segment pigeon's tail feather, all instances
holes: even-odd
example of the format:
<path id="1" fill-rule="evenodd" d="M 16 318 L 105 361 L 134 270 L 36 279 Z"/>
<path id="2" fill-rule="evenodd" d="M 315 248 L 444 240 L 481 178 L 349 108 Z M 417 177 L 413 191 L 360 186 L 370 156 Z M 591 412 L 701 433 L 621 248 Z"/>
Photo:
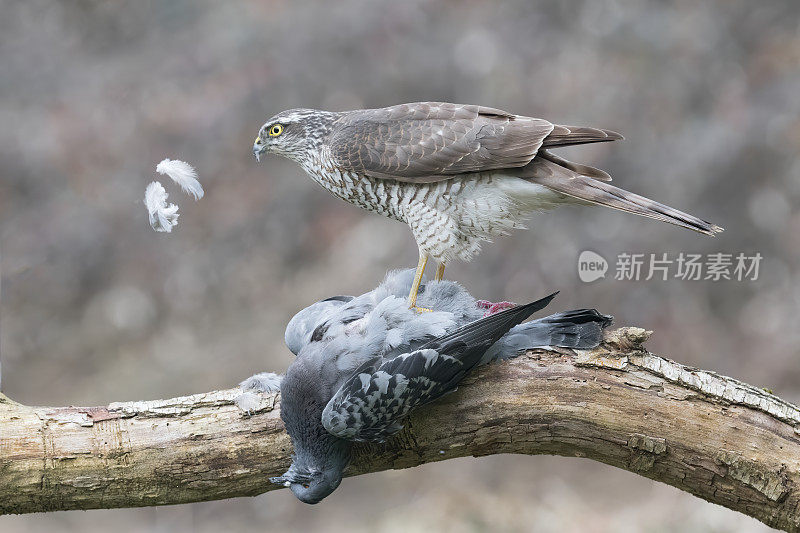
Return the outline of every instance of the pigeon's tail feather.
<path id="1" fill-rule="evenodd" d="M 593 309 L 580 309 L 555 314 L 519 325 L 510 330 L 508 334 L 488 350 L 481 360 L 481 365 L 496 360 L 502 360 L 515 357 L 530 349 L 538 347 L 558 347 L 574 349 L 590 349 L 596 347 L 602 342 L 604 329 L 611 325 L 613 317 L 602 314 Z"/>
<path id="2" fill-rule="evenodd" d="M 669 223 L 711 236 L 724 230 L 721 227 L 684 212 L 639 195 L 615 187 L 595 176 L 582 175 L 574 169 L 564 165 L 550 154 L 545 157 L 538 156 L 528 165 L 521 170 L 520 176 L 533 183 L 538 184 L 558 193 L 586 203 L 600 205 Z"/>
<path id="3" fill-rule="evenodd" d="M 532 338 L 532 342 L 538 342 L 547 341 L 547 344 L 538 344 L 542 346 L 552 346 L 577 349 L 590 349 L 599 345 L 603 337 L 603 330 L 612 324 L 613 316 L 600 314 L 596 309 L 579 309 L 551 315 L 536 321 L 531 325 L 537 326 L 543 330 L 542 339 Z"/>

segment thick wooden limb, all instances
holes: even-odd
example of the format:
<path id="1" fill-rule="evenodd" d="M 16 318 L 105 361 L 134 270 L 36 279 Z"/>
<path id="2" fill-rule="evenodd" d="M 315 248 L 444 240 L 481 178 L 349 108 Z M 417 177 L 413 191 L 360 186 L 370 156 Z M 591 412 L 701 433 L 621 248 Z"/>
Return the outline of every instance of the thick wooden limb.
<path id="1" fill-rule="evenodd" d="M 720 375 L 686 367 L 647 352 L 641 346 L 648 333 L 634 327 L 610 332 L 603 347 L 587 352 L 541 350 L 477 370 L 457 392 L 415 414 L 401 433 L 386 444 L 360 446 L 348 475 L 410 466 L 457 457 L 509 453 L 588 457 L 674 486 L 787 531 L 800 531 L 800 409 L 764 391 Z M 291 445 L 279 419 L 279 397 L 265 394 L 252 416 L 244 415 L 232 401 L 240 392 L 234 389 L 165 400 L 122 403 L 93 408 L 22 406 L 0 395 L 0 513 L 23 513 L 52 510 L 125 507 L 170 504 L 258 494 L 275 488 L 267 478 L 282 473 L 290 463 Z"/>

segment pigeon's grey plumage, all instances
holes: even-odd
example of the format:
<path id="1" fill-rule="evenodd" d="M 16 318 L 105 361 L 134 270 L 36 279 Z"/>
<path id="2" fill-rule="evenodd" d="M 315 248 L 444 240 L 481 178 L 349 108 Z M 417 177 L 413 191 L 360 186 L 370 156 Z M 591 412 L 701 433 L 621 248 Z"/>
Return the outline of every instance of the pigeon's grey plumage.
<path id="1" fill-rule="evenodd" d="M 550 151 L 561 147 L 619 140 L 622 136 L 610 130 L 557 125 L 541 119 L 518 115 L 489 107 L 438 102 L 417 102 L 382 108 L 335 112 L 307 109 L 288 110 L 271 117 L 260 129 L 252 150 L 257 159 L 264 153 L 276 153 L 296 161 L 313 179 L 333 195 L 365 209 L 408 224 L 417 243 L 420 255 L 418 277 L 423 273 L 428 257 L 439 261 L 438 280 L 446 264 L 454 259 L 469 260 L 479 252 L 481 243 L 523 227 L 524 221 L 534 212 L 568 204 L 601 205 L 681 226 L 710 236 L 723 229 L 697 217 L 611 185 L 609 175 L 602 170 L 565 160 Z M 412 307 L 416 296 L 416 284 L 409 293 Z"/>
<path id="2" fill-rule="evenodd" d="M 336 489 L 349 459 L 353 441 L 382 441 L 401 429 L 403 419 L 411 410 L 455 389 L 461 379 L 474 367 L 492 360 L 511 357 L 536 346 L 561 346 L 571 348 L 590 348 L 598 345 L 611 319 L 592 310 L 571 311 L 520 324 L 531 313 L 545 306 L 552 297 L 485 317 L 485 311 L 459 284 L 448 281 L 431 282 L 421 287 L 420 303 L 436 310 L 429 313 L 416 313 L 408 308 L 404 296 L 412 282 L 413 270 L 390 272 L 376 289 L 360 296 L 338 296 L 318 302 L 299 312 L 286 327 L 286 344 L 296 356 L 280 384 L 282 419 L 294 445 L 293 463 L 286 473 L 273 481 L 287 485 L 301 501 L 315 504 Z M 238 403 L 243 410 L 250 411 L 252 391 L 268 391 L 275 385 L 275 374 L 259 374 L 241 383 L 244 392 Z"/>
<path id="3" fill-rule="evenodd" d="M 414 351 L 386 358 L 378 354 L 358 368 L 328 402 L 322 414 L 322 424 L 329 433 L 340 438 L 355 441 L 381 441 L 402 429 L 402 420 L 415 408 L 426 404 L 455 389 L 460 381 L 479 364 L 487 350 L 513 327 L 519 324 L 533 313 L 546 307 L 555 296 L 553 294 L 532 303 L 511 308 L 467 324 L 446 335 L 427 342 Z"/>

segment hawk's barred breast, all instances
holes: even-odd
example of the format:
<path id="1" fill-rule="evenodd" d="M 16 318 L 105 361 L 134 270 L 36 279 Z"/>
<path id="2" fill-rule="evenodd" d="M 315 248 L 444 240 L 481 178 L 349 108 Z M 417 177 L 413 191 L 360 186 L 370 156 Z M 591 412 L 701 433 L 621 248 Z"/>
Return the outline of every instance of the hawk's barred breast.
<path id="1" fill-rule="evenodd" d="M 410 227 L 420 250 L 438 261 L 447 263 L 455 259 L 469 261 L 480 249 L 481 241 L 491 241 L 494 237 L 507 234 L 514 229 L 524 227 L 523 222 L 530 208 L 513 196 L 522 190 L 528 198 L 528 203 L 539 209 L 554 207 L 567 198 L 545 188 L 512 176 L 503 176 L 495 172 L 477 173 L 455 179 L 424 183 L 403 182 L 360 175 L 352 171 L 343 171 L 335 165 L 324 147 L 321 152 L 311 155 L 306 170 L 313 179 L 333 195 L 364 209 L 406 223 Z"/>

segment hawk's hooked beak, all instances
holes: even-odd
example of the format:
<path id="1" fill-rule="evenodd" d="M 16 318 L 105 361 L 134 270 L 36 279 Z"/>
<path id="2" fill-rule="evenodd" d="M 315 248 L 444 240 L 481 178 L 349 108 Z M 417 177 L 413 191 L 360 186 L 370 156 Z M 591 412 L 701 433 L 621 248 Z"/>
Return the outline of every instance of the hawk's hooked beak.
<path id="1" fill-rule="evenodd" d="M 262 143 L 260 137 L 257 137 L 254 142 L 253 149 L 253 154 L 256 160 L 260 163 L 260 158 L 261 154 L 265 151 L 266 147 Z"/>

